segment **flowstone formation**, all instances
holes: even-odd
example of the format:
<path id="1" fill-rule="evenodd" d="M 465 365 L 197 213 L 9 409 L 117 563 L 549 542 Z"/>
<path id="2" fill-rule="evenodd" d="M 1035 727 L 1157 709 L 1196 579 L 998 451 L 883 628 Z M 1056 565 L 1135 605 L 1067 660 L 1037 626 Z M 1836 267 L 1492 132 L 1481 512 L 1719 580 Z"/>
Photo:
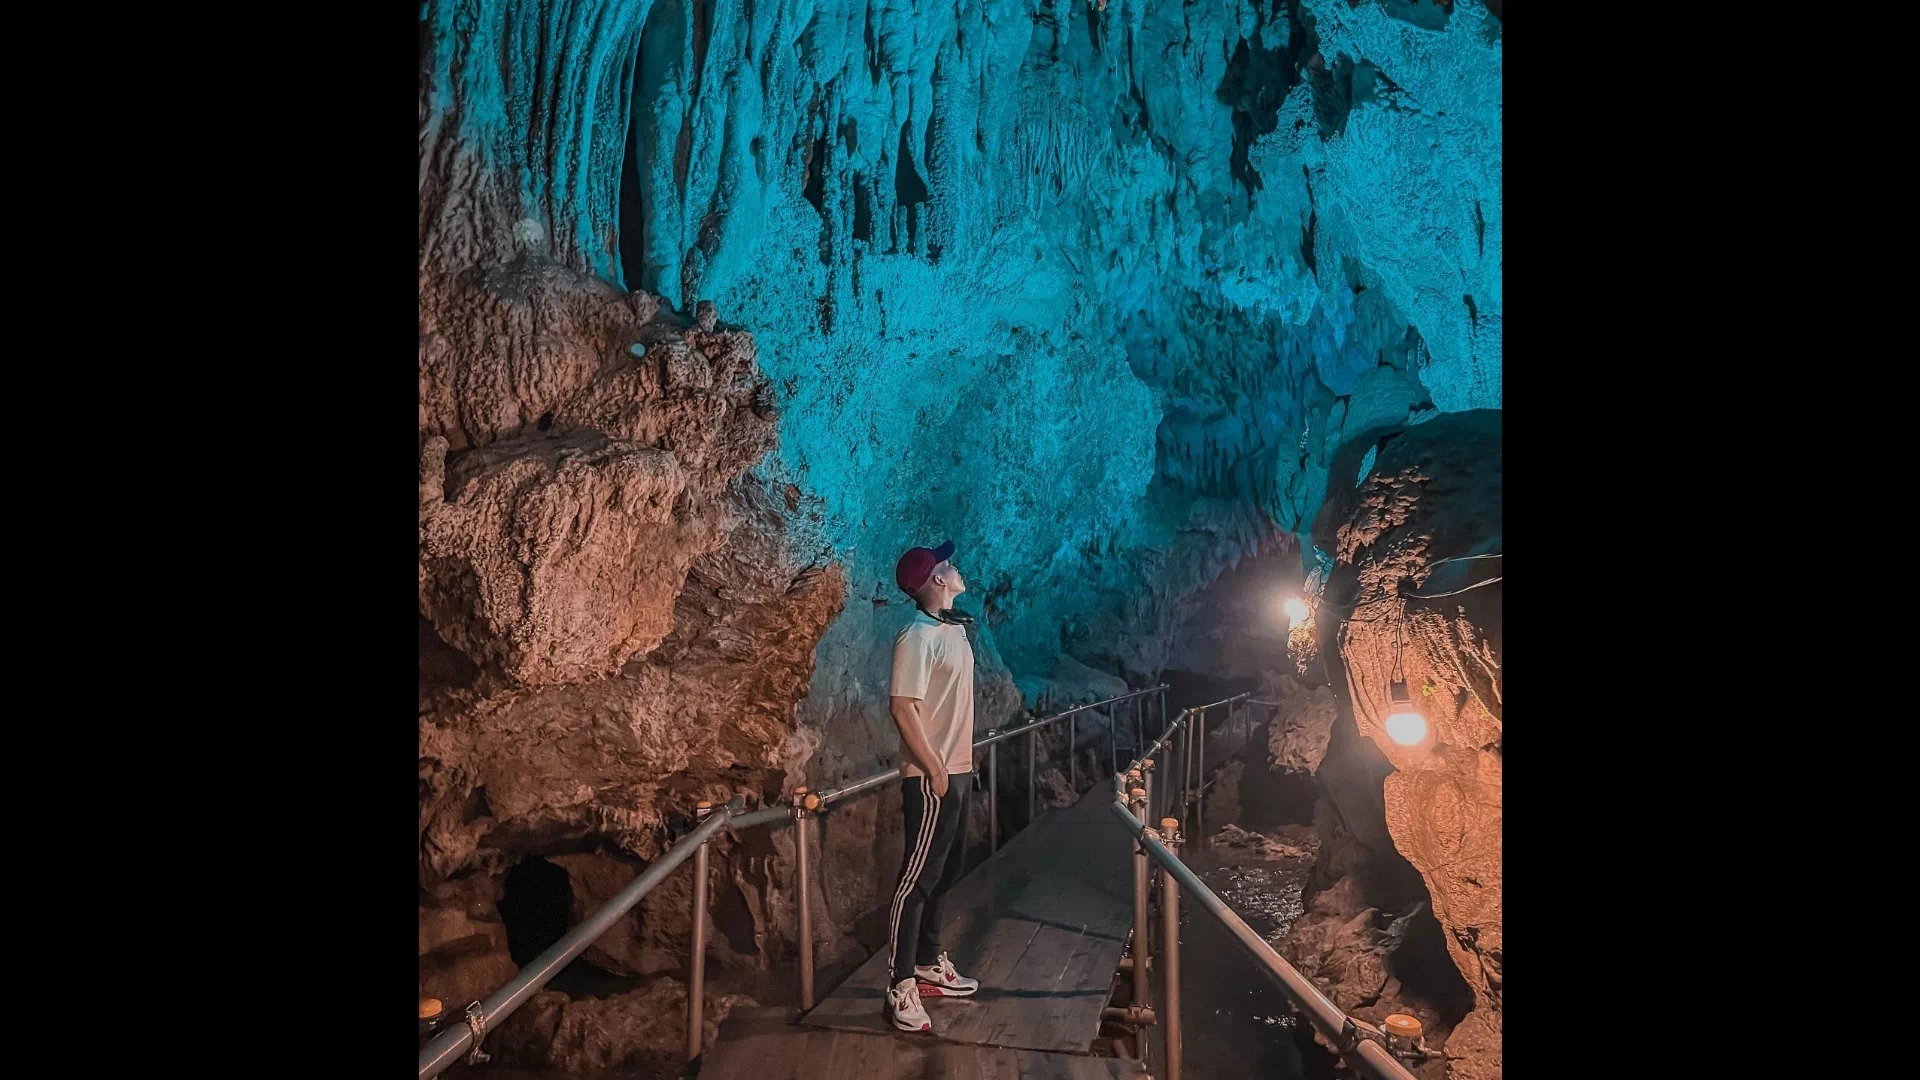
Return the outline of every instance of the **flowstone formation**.
<path id="1" fill-rule="evenodd" d="M 572 879 L 575 900 L 591 901 L 659 855 L 699 798 L 780 797 L 797 702 L 813 669 L 813 648 L 845 601 L 841 569 L 807 540 L 801 494 L 749 474 L 776 440 L 776 410 L 750 335 L 722 325 L 710 304 L 682 317 L 646 293 L 620 290 L 557 253 L 518 205 L 520 181 L 463 119 L 488 108 L 486 90 L 471 83 L 423 84 L 419 351 L 421 992 L 459 1003 L 486 996 L 515 972 L 500 907 L 504 874 L 524 860 L 552 856 Z M 724 912 L 711 954 L 724 963 L 766 964 L 783 946 L 765 924 L 780 874 L 765 850 L 729 840 L 716 844 L 712 890 Z M 687 904 L 663 888 L 587 959 L 613 974 L 648 975 L 686 967 Z M 622 1049 L 582 1034 L 554 1049 L 569 1067 L 589 1067 Z M 572 1011 L 543 1008 L 520 1023 L 570 1031 Z M 658 981 L 636 995 L 668 993 Z"/>
<path id="2" fill-rule="evenodd" d="M 1337 464 L 1360 475 L 1329 498 L 1314 527 L 1314 543 L 1335 558 L 1317 620 L 1320 635 L 1328 685 L 1313 695 L 1294 695 L 1283 745 L 1290 749 L 1326 742 L 1315 768 L 1325 796 L 1316 818 L 1323 840 L 1306 916 L 1291 932 L 1282 949 L 1341 1005 L 1373 1020 L 1368 1008 L 1414 1012 L 1443 1038 L 1448 1076 L 1461 1080 L 1491 1080 L 1501 1075 L 1502 968 L 1502 635 L 1500 569 L 1502 466 L 1501 413 L 1476 410 L 1444 417 L 1354 449 Z M 1400 671 L 1432 733 L 1413 747 L 1399 745 L 1384 729 L 1397 651 Z M 1436 971 L 1437 947 L 1421 938 L 1435 925 L 1451 971 Z M 1328 689 L 1339 705 L 1337 717 L 1313 700 Z M 1283 736 L 1275 731 L 1274 753 L 1282 753 Z"/>

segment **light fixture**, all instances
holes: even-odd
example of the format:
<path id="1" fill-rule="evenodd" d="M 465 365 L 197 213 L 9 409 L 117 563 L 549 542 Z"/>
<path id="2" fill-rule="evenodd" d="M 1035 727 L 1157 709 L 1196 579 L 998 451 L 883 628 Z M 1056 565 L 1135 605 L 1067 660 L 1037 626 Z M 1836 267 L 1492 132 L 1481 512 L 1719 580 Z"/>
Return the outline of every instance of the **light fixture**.
<path id="1" fill-rule="evenodd" d="M 1385 727 L 1390 738 L 1400 746 L 1413 746 L 1424 740 L 1427 734 L 1428 726 L 1426 719 L 1414 706 L 1404 680 L 1390 681 L 1390 700 L 1389 713 L 1385 721 Z"/>
<path id="2" fill-rule="evenodd" d="M 1308 619 L 1309 611 L 1307 605 L 1303 600 L 1297 597 L 1290 597 L 1284 603 L 1284 609 L 1290 621 L 1290 626 L 1296 626 Z"/>
<path id="3" fill-rule="evenodd" d="M 1425 740 L 1428 733 L 1428 721 L 1416 708 L 1409 693 L 1402 665 L 1402 644 L 1401 635 L 1403 620 L 1396 620 L 1394 646 L 1394 662 L 1389 684 L 1389 707 L 1385 728 L 1390 738 L 1398 745 L 1412 747 Z"/>

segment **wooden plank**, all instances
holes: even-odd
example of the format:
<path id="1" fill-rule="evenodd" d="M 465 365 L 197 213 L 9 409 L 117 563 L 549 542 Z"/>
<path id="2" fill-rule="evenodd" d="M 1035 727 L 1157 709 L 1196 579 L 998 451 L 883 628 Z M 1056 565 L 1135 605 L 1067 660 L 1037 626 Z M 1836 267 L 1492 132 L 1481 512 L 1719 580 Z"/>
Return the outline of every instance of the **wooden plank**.
<path id="1" fill-rule="evenodd" d="M 881 1035 L 790 1026 L 776 1015 L 767 1017 L 735 1016 L 723 1024 L 718 1043 L 703 1056 L 700 1073 L 702 1080 L 842 1080 L 855 1077 L 865 1080 L 1147 1080 L 1148 1075 L 1138 1061 L 969 1045 L 900 1033 Z"/>
<path id="2" fill-rule="evenodd" d="M 1113 975 L 1131 929 L 1131 847 L 1126 832 L 1110 819 L 1111 789 L 1100 784 L 1073 807 L 1049 812 L 956 886 L 943 901 L 941 939 L 964 972 L 980 980 L 983 988 L 970 999 L 924 999 L 939 1039 L 949 1042 L 1051 1052 L 1084 1053 L 1098 1032 L 1100 1011 L 1108 1003 Z M 842 1031 L 893 1034 L 881 1010 L 888 977 L 885 950 L 880 950 L 803 1019 L 804 1024 Z"/>

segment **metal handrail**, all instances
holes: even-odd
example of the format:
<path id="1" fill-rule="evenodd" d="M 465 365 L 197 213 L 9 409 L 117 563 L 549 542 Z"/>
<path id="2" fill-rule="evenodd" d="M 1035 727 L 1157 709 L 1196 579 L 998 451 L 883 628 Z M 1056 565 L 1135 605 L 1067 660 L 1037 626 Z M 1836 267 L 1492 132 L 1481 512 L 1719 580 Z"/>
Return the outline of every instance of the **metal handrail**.
<path id="1" fill-rule="evenodd" d="M 1168 724 L 1160 737 L 1124 768 L 1116 770 L 1113 778 L 1117 798 L 1124 800 L 1127 792 L 1125 777 L 1136 771 L 1145 772 L 1145 761 L 1155 760 L 1162 765 L 1170 765 L 1160 755 L 1175 737 L 1185 736 L 1187 740 L 1182 759 L 1181 775 L 1164 789 L 1166 798 L 1171 799 L 1176 790 L 1182 803 L 1192 794 L 1203 794 L 1209 784 L 1204 775 L 1204 715 L 1210 709 L 1243 701 L 1254 703 L 1252 690 L 1211 703 L 1183 709 L 1173 722 Z M 1152 785 L 1149 777 L 1146 788 L 1151 792 Z M 1197 742 L 1200 748 L 1196 754 L 1193 748 Z"/>
<path id="2" fill-rule="evenodd" d="M 1073 707 L 1048 717 L 1035 719 L 1025 724 L 1008 728 L 997 735 L 974 742 L 973 747 L 977 749 L 1008 739 L 1017 735 L 1028 734 L 1039 728 L 1051 725 L 1080 712 L 1143 697 L 1168 689 L 1167 683 L 1157 685 L 1110 698 Z"/>
<path id="3" fill-rule="evenodd" d="M 1240 701 L 1251 697 L 1254 691 L 1247 691 L 1218 701 L 1203 705 L 1191 707 L 1189 711 L 1204 712 L 1214 708 Z"/>
<path id="4" fill-rule="evenodd" d="M 1118 703 L 1156 693 L 1168 689 L 1166 683 L 1074 707 L 1053 715 L 1005 729 L 971 744 L 976 751 L 1019 736 L 1031 735 L 1036 731 L 1087 710 Z M 818 794 L 823 807 L 877 787 L 902 776 L 900 768 L 896 767 Z M 783 807 L 771 807 L 759 811 L 738 815 L 730 827 L 735 831 L 790 819 L 790 811 Z"/>
<path id="5" fill-rule="evenodd" d="M 728 825 L 745 801 L 741 797 L 713 812 L 615 896 L 542 953 L 511 980 L 480 1003 L 477 1025 L 482 1033 L 495 1028 L 585 950 L 672 871 L 704 846 L 710 837 Z M 419 1055 L 419 1077 L 423 1080 L 439 1075 L 473 1045 L 474 1031 L 470 1024 L 462 1023 L 439 1034 Z"/>
<path id="6" fill-rule="evenodd" d="M 710 812 L 702 805 L 703 820 L 622 890 L 565 935 L 478 1006 L 471 1024 L 459 1022 L 438 1034 L 419 1054 L 419 1080 L 431 1080 L 474 1046 L 476 1026 L 481 1037 L 501 1023 L 592 944 L 682 862 L 698 854 L 704 866 L 704 846 L 721 830 L 735 831 L 785 821 L 805 830 L 815 814 L 827 805 L 873 789 L 902 776 L 897 767 L 816 795 L 808 795 L 806 787 L 796 789 L 794 807 L 775 806 L 744 813 L 744 795 Z M 1164 692 L 1168 685 L 1159 685 L 1081 705 L 992 734 L 972 744 L 974 749 L 991 748 L 1016 736 L 1029 735 L 1084 711 Z M 700 999 L 697 980 L 689 991 L 689 1057 L 699 1044 Z M 802 1004 L 812 1007 L 811 940 L 802 941 Z M 798 860 L 800 904 L 804 910 L 810 902 L 809 862 L 802 851 Z M 694 966 L 700 963 L 703 924 L 696 917 Z M 993 846 L 997 848 L 997 814 L 991 814 Z M 1032 803 L 1032 756 L 1029 752 L 1029 807 Z M 795 839 L 802 848 L 809 841 L 806 830 Z M 1108 734 L 1117 741 L 1117 721 Z M 992 797 L 997 801 L 997 767 Z"/>
<path id="7" fill-rule="evenodd" d="M 1161 751 L 1171 739 L 1179 733 L 1182 727 L 1197 710 L 1191 709 L 1184 709 L 1153 744 L 1141 752 L 1142 753 L 1115 776 L 1116 785 L 1130 772 L 1141 769 L 1145 760 L 1158 758 Z"/>
<path id="8" fill-rule="evenodd" d="M 1412 1074 L 1379 1043 L 1355 1035 L 1359 1031 L 1350 1018 L 1284 959 L 1190 869 L 1162 843 L 1155 831 L 1143 825 L 1125 802 L 1116 799 L 1110 809 L 1151 858 L 1158 862 L 1170 879 L 1215 917 L 1306 1015 L 1313 1024 L 1355 1066 L 1375 1080 L 1415 1080 Z M 1169 1025 L 1170 1056 L 1179 1042 L 1172 1026 L 1177 1024 L 1177 966 L 1169 964 L 1168 1002 L 1162 1011 Z M 1174 920 L 1170 916 L 1165 934 L 1175 933 Z M 1177 1075 L 1178 1064 L 1172 1064 L 1170 1075 Z"/>
<path id="9" fill-rule="evenodd" d="M 1027 735 L 1084 711 L 1150 695 L 1169 688 L 1165 683 L 1099 701 L 1076 706 L 1053 715 L 1009 728 L 972 743 L 973 750 L 979 750 L 1015 737 Z M 896 767 L 818 794 L 823 807 L 877 787 L 902 776 L 900 769 Z M 790 811 L 783 807 L 772 807 L 736 816 L 730 829 L 736 831 L 790 819 Z"/>
<path id="10" fill-rule="evenodd" d="M 1243 753 L 1250 743 L 1252 732 L 1252 726 L 1249 718 L 1243 731 L 1242 743 L 1226 756 L 1230 759 Z M 1204 768 L 1203 773 L 1198 783 L 1196 790 L 1200 795 L 1204 796 L 1205 791 L 1219 781 L 1219 775 L 1208 779 L 1204 774 Z M 1267 706 L 1269 710 L 1268 717 L 1271 719 L 1273 709 L 1277 707 L 1276 703 L 1260 701 L 1251 697 L 1250 693 L 1238 696 L 1246 699 L 1246 704 L 1261 704 Z M 1241 714 L 1243 718 L 1247 716 L 1247 712 L 1243 709 Z M 1228 721 L 1231 722 L 1231 713 Z"/>

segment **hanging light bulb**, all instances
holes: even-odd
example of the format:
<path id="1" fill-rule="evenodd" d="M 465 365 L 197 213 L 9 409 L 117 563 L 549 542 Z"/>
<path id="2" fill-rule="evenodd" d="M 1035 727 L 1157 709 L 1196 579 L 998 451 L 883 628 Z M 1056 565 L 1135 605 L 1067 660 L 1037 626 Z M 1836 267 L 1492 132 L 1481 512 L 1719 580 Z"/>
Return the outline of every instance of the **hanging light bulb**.
<path id="1" fill-rule="evenodd" d="M 1390 682 L 1390 706 L 1385 725 L 1389 737 L 1400 746 L 1412 746 L 1418 744 L 1426 738 L 1428 727 L 1425 717 L 1415 708 L 1405 682 L 1400 679 Z"/>
<path id="2" fill-rule="evenodd" d="M 1412 747 L 1425 740 L 1428 733 L 1428 722 L 1414 705 L 1402 668 L 1401 621 L 1396 621 L 1394 647 L 1394 664 L 1389 686 L 1389 707 L 1385 727 L 1390 738 L 1399 745 Z"/>
<path id="3" fill-rule="evenodd" d="M 1298 597 L 1290 597 L 1284 603 L 1284 609 L 1290 621 L 1290 626 L 1297 626 L 1308 618 L 1309 612 L 1306 603 Z"/>

